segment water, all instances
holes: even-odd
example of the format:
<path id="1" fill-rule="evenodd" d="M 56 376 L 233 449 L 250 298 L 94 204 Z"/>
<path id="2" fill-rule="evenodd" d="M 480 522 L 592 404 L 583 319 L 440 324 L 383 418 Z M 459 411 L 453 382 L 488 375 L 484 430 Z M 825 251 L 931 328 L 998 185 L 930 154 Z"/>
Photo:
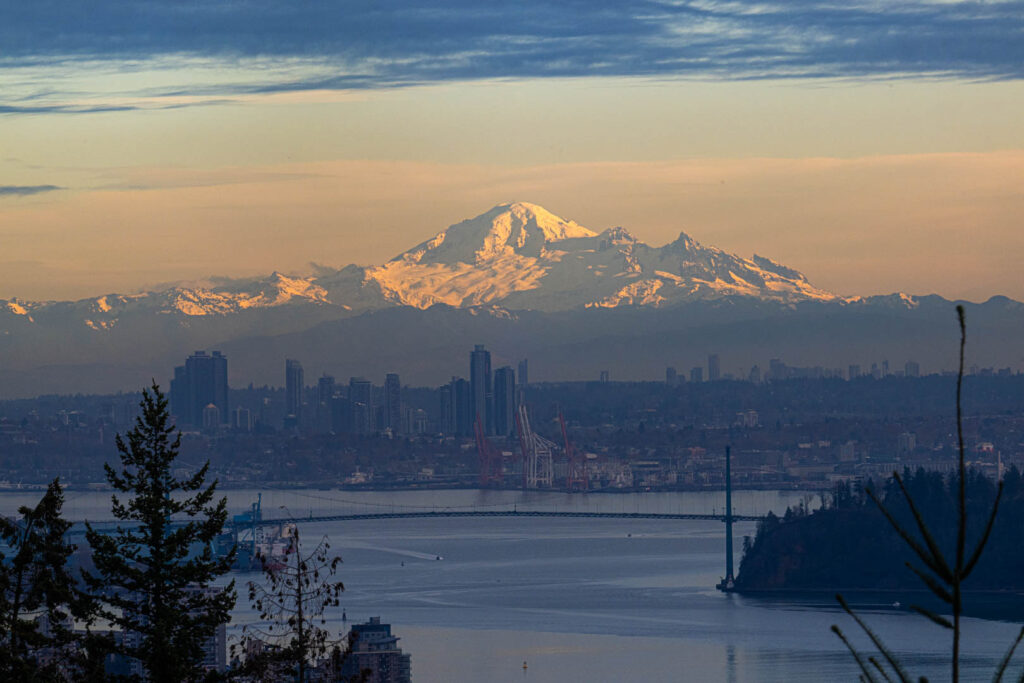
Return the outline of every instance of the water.
<path id="1" fill-rule="evenodd" d="M 827 601 L 753 599 L 719 593 L 712 588 L 723 572 L 723 526 L 720 522 L 537 518 L 463 518 L 455 519 L 401 519 L 336 523 L 304 523 L 301 530 L 307 542 L 326 534 L 342 558 L 343 605 L 351 622 L 378 615 L 392 624 L 404 650 L 412 653 L 414 681 L 423 682 L 670 681 L 799 681 L 856 680 L 857 668 L 829 627 L 837 622 L 860 647 L 868 646 L 850 619 Z M 380 492 L 264 491 L 264 514 L 300 517 L 327 512 L 514 504 L 519 509 L 562 509 L 627 512 L 721 512 L 725 496 L 709 493 L 618 495 L 458 491 Z M 947 633 L 903 609 L 869 603 L 860 610 L 914 674 L 948 680 Z M 991 671 L 1019 628 L 1008 621 L 965 620 L 965 680 L 991 680 Z M 735 512 L 749 514 L 780 513 L 805 498 L 801 493 L 739 492 L 734 495 Z M 68 517 L 109 518 L 109 494 L 68 492 Z M 227 492 L 233 513 L 243 510 L 254 497 L 254 492 Z M 33 494 L 0 495 L 0 512 L 9 513 Z M 244 603 L 235 610 L 232 632 L 255 617 Z M 743 536 L 755 532 L 753 523 L 736 524 L 737 559 Z M 240 584 L 259 576 L 235 575 Z"/>

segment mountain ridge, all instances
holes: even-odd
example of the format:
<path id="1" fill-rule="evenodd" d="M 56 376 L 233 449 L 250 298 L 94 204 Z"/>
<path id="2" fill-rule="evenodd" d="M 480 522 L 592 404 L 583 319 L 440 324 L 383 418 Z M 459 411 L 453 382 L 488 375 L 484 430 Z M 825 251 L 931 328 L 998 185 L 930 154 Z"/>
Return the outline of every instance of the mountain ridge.
<path id="1" fill-rule="evenodd" d="M 895 294 L 845 298 L 815 287 L 798 271 L 759 254 L 746 258 L 704 245 L 685 232 L 661 247 L 650 247 L 620 226 L 596 232 L 526 202 L 512 202 L 451 226 L 378 266 L 320 267 L 314 276 L 302 277 L 275 272 L 255 278 L 217 279 L 207 286 L 176 285 L 137 294 L 110 293 L 74 301 L 0 300 L 0 396 L 84 390 L 96 385 L 108 390 L 137 388 L 196 349 L 219 348 L 232 352 L 232 382 L 276 377 L 279 357 L 292 344 L 297 354 L 307 347 L 312 368 L 336 366 L 331 353 L 348 353 L 347 361 L 370 369 L 386 361 L 414 368 L 421 341 L 435 340 L 418 378 L 432 382 L 449 345 L 485 342 L 509 349 L 514 344 L 538 360 L 559 364 L 568 378 L 603 363 L 645 377 L 656 364 L 677 364 L 670 354 L 719 351 L 754 357 L 746 349 L 812 359 L 822 356 L 807 344 L 812 339 L 832 350 L 862 353 L 871 344 L 903 354 L 928 343 L 911 323 L 937 335 L 953 305 L 941 297 Z M 992 333 L 1018 339 L 1024 332 L 1024 304 L 1002 296 L 968 308 L 985 314 Z M 992 364 L 1023 361 L 1011 343 L 994 344 Z M 463 331 L 461 336 L 444 331 L 445 324 Z M 972 328 L 972 337 L 985 332 L 985 327 Z"/>
<path id="2" fill-rule="evenodd" d="M 686 233 L 660 247 L 650 247 L 620 226 L 596 232 L 527 202 L 510 202 L 453 225 L 379 266 L 348 265 L 329 272 L 305 277 L 274 272 L 267 276 L 231 279 L 218 278 L 220 284 L 188 287 L 180 284 L 135 294 L 108 293 L 73 301 L 0 300 L 0 312 L 24 316 L 33 323 L 38 312 L 79 310 L 80 324 L 98 330 L 118 325 L 118 314 L 147 306 L 155 314 L 193 317 L 232 314 L 248 309 L 300 304 L 329 306 L 341 314 L 403 304 L 423 309 L 438 302 L 459 307 L 493 304 L 519 309 L 566 310 L 577 307 L 630 305 L 663 306 L 687 300 L 737 295 L 774 299 L 784 303 L 807 299 L 832 300 L 841 298 L 812 286 L 802 274 L 771 259 L 755 254 L 749 260 L 702 244 Z"/>

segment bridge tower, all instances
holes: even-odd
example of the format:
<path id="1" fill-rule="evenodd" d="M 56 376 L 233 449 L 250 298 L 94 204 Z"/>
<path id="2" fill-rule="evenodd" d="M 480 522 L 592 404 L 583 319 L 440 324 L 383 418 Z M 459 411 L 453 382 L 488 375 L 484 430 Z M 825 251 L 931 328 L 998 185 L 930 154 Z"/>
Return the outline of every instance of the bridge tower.
<path id="1" fill-rule="evenodd" d="M 722 582 L 717 585 L 717 589 L 728 592 L 734 590 L 733 532 L 732 534 L 733 518 L 731 473 L 731 447 L 726 445 L 725 474 L 726 496 L 726 510 L 724 520 L 726 527 L 726 572 Z"/>

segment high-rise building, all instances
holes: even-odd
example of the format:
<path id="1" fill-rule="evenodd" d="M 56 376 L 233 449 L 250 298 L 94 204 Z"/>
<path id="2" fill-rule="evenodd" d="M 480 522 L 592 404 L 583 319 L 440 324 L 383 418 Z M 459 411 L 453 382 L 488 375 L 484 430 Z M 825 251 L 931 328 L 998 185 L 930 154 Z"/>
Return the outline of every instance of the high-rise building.
<path id="1" fill-rule="evenodd" d="M 384 427 L 392 429 L 392 433 L 401 433 L 406 431 L 403 427 L 401 400 L 401 382 L 398 374 L 392 373 L 388 373 L 385 378 L 384 393 Z"/>
<path id="2" fill-rule="evenodd" d="M 861 374 L 861 369 L 859 364 L 850 364 L 848 368 L 848 379 L 851 380 L 857 379 Z"/>
<path id="3" fill-rule="evenodd" d="M 349 384 L 349 400 L 352 412 L 352 431 L 361 434 L 367 434 L 373 432 L 375 428 L 375 414 L 373 400 L 373 387 L 370 381 L 361 377 L 351 377 Z"/>
<path id="4" fill-rule="evenodd" d="M 439 387 L 440 407 L 440 420 L 439 431 L 447 435 L 456 434 L 455 409 L 452 393 L 453 388 L 450 382 Z"/>
<path id="5" fill-rule="evenodd" d="M 601 370 L 599 374 L 599 382 L 606 383 L 610 381 L 610 370 Z"/>
<path id="6" fill-rule="evenodd" d="M 761 384 L 761 371 L 758 365 L 756 363 L 751 369 L 748 376 L 748 381 L 754 384 Z"/>
<path id="7" fill-rule="evenodd" d="M 692 367 L 690 374 L 690 381 L 696 383 L 703 382 L 703 367 Z"/>
<path id="8" fill-rule="evenodd" d="M 915 378 L 920 376 L 920 366 L 918 362 L 912 361 L 907 361 L 905 364 L 905 376 L 908 377 L 915 377 Z"/>
<path id="9" fill-rule="evenodd" d="M 317 382 L 316 429 L 318 433 L 325 434 L 333 431 L 332 416 L 332 401 L 336 392 L 336 383 L 334 377 L 326 374 L 324 374 Z"/>
<path id="10" fill-rule="evenodd" d="M 717 381 L 721 378 L 720 361 L 718 354 L 710 354 L 708 357 L 708 381 Z"/>
<path id="11" fill-rule="evenodd" d="M 506 436 L 512 433 L 514 428 L 515 392 L 515 372 L 511 367 L 507 366 L 494 371 L 494 421 L 495 433 L 500 436 Z"/>
<path id="12" fill-rule="evenodd" d="M 454 433 L 463 436 L 470 436 L 474 434 L 475 415 L 473 411 L 473 400 L 470 382 L 463 378 L 453 377 L 450 385 L 453 405 L 454 425 Z"/>
<path id="13" fill-rule="evenodd" d="M 285 407 L 286 421 L 290 420 L 296 426 L 301 422 L 304 385 L 304 374 L 302 366 L 298 360 L 286 359 L 286 402 Z"/>
<path id="14" fill-rule="evenodd" d="M 522 359 L 518 364 L 518 380 L 516 398 L 516 402 L 517 406 L 526 402 L 527 391 L 529 383 L 528 366 L 528 359 Z"/>
<path id="15" fill-rule="evenodd" d="M 198 427 L 204 425 L 204 411 L 210 404 L 216 407 L 218 424 L 226 423 L 229 417 L 227 373 L 227 358 L 217 350 L 208 355 L 205 351 L 197 351 L 188 358 L 184 366 L 175 367 L 170 393 L 171 408 L 181 424 Z"/>
<path id="16" fill-rule="evenodd" d="M 405 653 L 397 646 L 398 638 L 392 635 L 390 624 L 382 624 L 379 617 L 371 617 L 367 623 L 353 625 L 351 631 L 351 649 L 342 666 L 341 675 L 347 680 L 356 678 L 368 671 L 367 678 L 360 679 L 373 683 L 411 683 L 411 656 Z"/>
<path id="17" fill-rule="evenodd" d="M 671 387 L 676 386 L 677 382 L 677 373 L 675 367 L 670 366 L 666 368 L 665 384 Z"/>
<path id="18" fill-rule="evenodd" d="M 472 400 L 473 422 L 479 417 L 486 434 L 494 434 L 493 405 L 493 394 L 490 352 L 485 350 L 484 345 L 475 345 L 470 357 L 470 379 Z"/>

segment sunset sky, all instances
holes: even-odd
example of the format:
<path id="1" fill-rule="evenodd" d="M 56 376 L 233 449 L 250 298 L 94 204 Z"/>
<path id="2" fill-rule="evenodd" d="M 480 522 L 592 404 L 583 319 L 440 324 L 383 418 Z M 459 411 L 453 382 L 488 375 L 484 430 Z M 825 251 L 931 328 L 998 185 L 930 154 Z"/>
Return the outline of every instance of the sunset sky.
<path id="1" fill-rule="evenodd" d="M 448 226 L 510 200 L 530 201 L 597 231 L 621 224 L 648 243 L 660 245 L 684 230 L 700 241 L 748 256 L 756 251 L 804 272 L 816 286 L 841 294 L 932 293 L 981 301 L 997 293 L 1024 300 L 1024 39 L 1024 2 L 726 1 L 695 0 L 469 1 L 230 2 L 0 0 L 0 298 L 76 298 L 205 277 L 312 271 L 316 264 L 380 263 Z"/>

